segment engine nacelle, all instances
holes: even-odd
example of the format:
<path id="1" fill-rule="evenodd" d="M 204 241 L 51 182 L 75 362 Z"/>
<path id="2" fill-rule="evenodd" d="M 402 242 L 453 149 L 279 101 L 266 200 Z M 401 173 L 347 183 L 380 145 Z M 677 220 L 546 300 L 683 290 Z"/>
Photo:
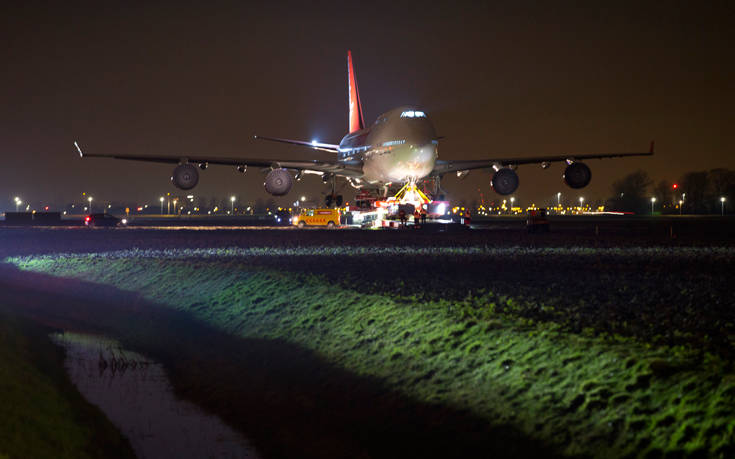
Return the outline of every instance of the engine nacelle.
<path id="1" fill-rule="evenodd" d="M 266 176 L 264 184 L 265 190 L 270 194 L 276 196 L 282 196 L 288 193 L 292 187 L 293 183 L 293 178 L 289 172 L 284 169 L 280 168 L 270 171 Z"/>
<path id="2" fill-rule="evenodd" d="M 574 189 L 579 189 L 588 185 L 591 180 L 591 170 L 586 164 L 579 162 L 574 162 L 566 167 L 563 176 L 565 183 L 570 187 Z"/>
<path id="3" fill-rule="evenodd" d="M 517 173 L 509 167 L 498 169 L 493 175 L 491 181 L 491 185 L 495 192 L 501 195 L 508 195 L 514 192 L 518 188 L 519 180 Z"/>
<path id="4" fill-rule="evenodd" d="M 177 166 L 174 170 L 171 179 L 174 185 L 178 188 L 184 190 L 188 190 L 193 188 L 197 185 L 199 176 L 196 166 L 192 164 L 186 163 Z"/>

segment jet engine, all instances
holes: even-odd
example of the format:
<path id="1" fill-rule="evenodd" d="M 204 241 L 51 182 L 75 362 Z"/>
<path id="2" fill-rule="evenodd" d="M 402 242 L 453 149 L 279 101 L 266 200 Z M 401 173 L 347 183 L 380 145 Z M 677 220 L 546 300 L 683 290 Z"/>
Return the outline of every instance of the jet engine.
<path id="1" fill-rule="evenodd" d="M 270 171 L 266 176 L 264 184 L 265 190 L 270 194 L 276 196 L 282 196 L 287 194 L 293 186 L 293 178 L 289 172 L 282 168 L 278 168 Z"/>
<path id="2" fill-rule="evenodd" d="M 566 167 L 563 176 L 565 183 L 570 187 L 574 189 L 579 189 L 588 185 L 591 179 L 591 173 L 590 169 L 586 164 L 579 162 L 574 162 Z"/>
<path id="3" fill-rule="evenodd" d="M 195 165 L 187 163 L 178 165 L 174 170 L 171 179 L 174 185 L 178 188 L 184 190 L 188 190 L 193 188 L 197 185 L 199 176 Z"/>
<path id="4" fill-rule="evenodd" d="M 517 173 L 509 167 L 498 169 L 493 175 L 491 181 L 491 185 L 495 192 L 501 195 L 508 195 L 514 192 L 518 188 L 519 180 Z"/>

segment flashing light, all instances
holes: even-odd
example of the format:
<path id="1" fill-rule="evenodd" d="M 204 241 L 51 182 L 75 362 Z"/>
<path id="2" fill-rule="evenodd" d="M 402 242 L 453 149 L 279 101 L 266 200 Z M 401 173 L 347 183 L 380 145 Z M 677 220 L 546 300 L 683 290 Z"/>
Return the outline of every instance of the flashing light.
<path id="1" fill-rule="evenodd" d="M 90 216 L 86 216 L 85 218 L 85 222 L 89 222 L 91 220 Z"/>
<path id="2" fill-rule="evenodd" d="M 311 144 L 315 146 L 316 145 L 318 144 L 317 140 L 315 139 L 314 138 L 311 142 Z"/>
<path id="3" fill-rule="evenodd" d="M 672 186 L 672 189 L 676 190 L 678 188 L 678 184 L 674 183 Z"/>
<path id="4" fill-rule="evenodd" d="M 123 225 L 127 224 L 127 219 L 123 218 L 121 221 L 121 222 Z"/>
<path id="5" fill-rule="evenodd" d="M 140 205 L 137 209 L 138 212 L 141 212 L 143 209 L 142 205 L 141 207 Z"/>

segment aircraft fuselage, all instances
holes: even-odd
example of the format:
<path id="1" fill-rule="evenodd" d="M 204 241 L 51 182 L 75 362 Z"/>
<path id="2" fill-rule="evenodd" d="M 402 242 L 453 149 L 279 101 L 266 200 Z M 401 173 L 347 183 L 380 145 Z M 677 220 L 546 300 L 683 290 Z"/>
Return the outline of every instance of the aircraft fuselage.
<path id="1" fill-rule="evenodd" d="M 363 180 L 371 185 L 381 185 L 389 183 L 402 183 L 419 180 L 431 173 L 438 155 L 438 143 L 433 125 L 422 110 L 412 107 L 398 107 L 379 116 L 373 125 L 346 135 L 339 144 L 339 157 L 341 161 L 359 160 L 363 162 Z"/>

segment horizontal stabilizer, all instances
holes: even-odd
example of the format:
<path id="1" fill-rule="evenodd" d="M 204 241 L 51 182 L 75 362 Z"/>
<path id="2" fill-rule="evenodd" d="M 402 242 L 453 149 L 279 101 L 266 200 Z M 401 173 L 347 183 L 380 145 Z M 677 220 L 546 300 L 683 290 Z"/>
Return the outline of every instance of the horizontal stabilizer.
<path id="1" fill-rule="evenodd" d="M 305 141 L 277 138 L 268 137 L 255 135 L 254 138 L 259 139 L 278 142 L 291 144 L 298 145 L 318 150 L 331 152 L 335 152 L 335 153 L 339 151 L 339 145 L 323 143 L 315 141 Z"/>

